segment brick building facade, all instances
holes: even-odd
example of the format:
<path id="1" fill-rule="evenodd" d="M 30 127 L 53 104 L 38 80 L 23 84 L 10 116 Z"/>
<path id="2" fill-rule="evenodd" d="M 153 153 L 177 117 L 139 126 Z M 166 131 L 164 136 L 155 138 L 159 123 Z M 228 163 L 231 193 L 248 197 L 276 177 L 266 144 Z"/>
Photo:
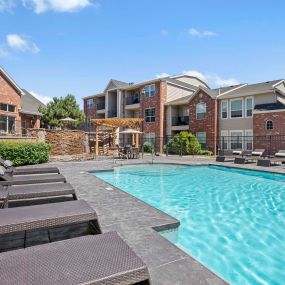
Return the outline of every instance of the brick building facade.
<path id="1" fill-rule="evenodd" d="M 10 134 L 16 134 L 18 135 L 25 134 L 27 128 L 40 128 L 40 121 L 41 115 L 38 110 L 39 106 L 44 106 L 44 104 L 38 100 L 28 92 L 25 90 L 20 88 L 10 76 L 0 67 L 0 131 L 1 135 Z"/>

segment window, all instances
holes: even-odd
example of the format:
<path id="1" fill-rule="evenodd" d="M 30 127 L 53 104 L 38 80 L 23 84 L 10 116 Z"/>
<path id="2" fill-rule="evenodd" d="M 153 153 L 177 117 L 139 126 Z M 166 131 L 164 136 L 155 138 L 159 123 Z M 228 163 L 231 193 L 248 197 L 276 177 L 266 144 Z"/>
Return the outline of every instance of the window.
<path id="1" fill-rule="evenodd" d="M 268 120 L 266 123 L 266 129 L 269 130 L 273 130 L 273 121 L 272 120 Z"/>
<path id="2" fill-rule="evenodd" d="M 155 133 L 145 133 L 144 136 L 144 142 L 150 142 L 153 146 L 155 143 Z"/>
<path id="3" fill-rule="evenodd" d="M 243 116 L 243 101 L 242 99 L 238 99 L 236 100 L 232 100 L 230 101 L 231 105 L 231 118 L 242 118 Z"/>
<path id="4" fill-rule="evenodd" d="M 253 97 L 249 97 L 245 99 L 245 116 L 248 117 L 252 117 L 253 105 Z"/>
<path id="5" fill-rule="evenodd" d="M 253 131 L 251 130 L 245 130 L 245 149 L 248 150 L 253 150 Z"/>
<path id="6" fill-rule="evenodd" d="M 94 105 L 93 99 L 88 99 L 87 102 L 87 109 L 92 109 Z"/>
<path id="7" fill-rule="evenodd" d="M 242 143 L 243 135 L 243 131 L 230 131 L 231 147 L 232 150 L 238 149 L 242 149 L 243 147 Z"/>
<path id="8" fill-rule="evenodd" d="M 147 108 L 149 109 L 145 109 L 145 121 L 148 122 L 155 122 L 155 108 Z"/>
<path id="9" fill-rule="evenodd" d="M 14 112 L 16 111 L 16 106 L 8 104 L 0 103 L 0 109 L 1 111 Z"/>
<path id="10" fill-rule="evenodd" d="M 198 140 L 201 145 L 201 148 L 205 148 L 206 144 L 206 132 L 197 132 L 196 135 L 197 140 Z"/>
<path id="11" fill-rule="evenodd" d="M 228 101 L 221 101 L 221 118 L 223 119 L 227 119 L 228 117 Z"/>
<path id="12" fill-rule="evenodd" d="M 196 118 L 197 120 L 201 120 L 205 118 L 206 116 L 206 104 L 204 103 L 198 103 L 196 106 Z"/>
<path id="13" fill-rule="evenodd" d="M 9 116 L 0 116 L 0 133 L 14 133 L 15 131 L 15 117 Z"/>
<path id="14" fill-rule="evenodd" d="M 144 90 L 145 92 L 145 97 L 150 97 L 155 96 L 155 86 L 154 84 L 152 85 L 145 86 Z"/>
<path id="15" fill-rule="evenodd" d="M 222 132 L 221 130 L 221 137 L 220 148 L 223 150 L 227 150 L 228 148 L 228 132 L 227 130 L 223 130 Z"/>

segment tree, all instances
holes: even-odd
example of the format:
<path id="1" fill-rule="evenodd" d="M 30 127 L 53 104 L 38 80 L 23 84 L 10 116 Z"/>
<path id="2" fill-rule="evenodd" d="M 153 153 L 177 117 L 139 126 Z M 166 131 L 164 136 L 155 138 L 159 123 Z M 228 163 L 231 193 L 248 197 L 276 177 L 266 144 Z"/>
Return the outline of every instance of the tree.
<path id="1" fill-rule="evenodd" d="M 48 103 L 46 107 L 40 107 L 39 112 L 43 114 L 41 122 L 42 126 L 45 127 L 49 126 L 54 127 L 62 127 L 65 123 L 59 120 L 69 117 L 77 121 L 75 122 L 69 123 L 74 126 L 78 126 L 84 122 L 85 118 L 84 112 L 80 110 L 79 106 L 77 103 L 74 95 L 69 94 L 65 97 L 59 97 L 61 98 L 54 97 L 52 101 Z"/>
<path id="2" fill-rule="evenodd" d="M 167 147 L 173 152 L 177 154 L 180 154 L 180 152 L 185 155 L 190 155 L 199 154 L 201 151 L 201 146 L 199 142 L 195 136 L 191 133 L 187 131 L 181 131 L 181 132 L 177 134 L 167 143 L 166 147 Z"/>

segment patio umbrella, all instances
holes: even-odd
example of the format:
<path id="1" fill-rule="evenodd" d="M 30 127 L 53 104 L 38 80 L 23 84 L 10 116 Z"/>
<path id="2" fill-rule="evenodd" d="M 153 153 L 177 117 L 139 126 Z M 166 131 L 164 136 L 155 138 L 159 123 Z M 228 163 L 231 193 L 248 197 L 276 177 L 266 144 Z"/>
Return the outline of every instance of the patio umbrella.
<path id="1" fill-rule="evenodd" d="M 69 117 L 65 117 L 67 118 L 60 119 L 60 121 L 67 122 L 74 122 L 78 121 Z"/>
<path id="2" fill-rule="evenodd" d="M 140 134 L 143 132 L 133 129 L 129 129 L 131 128 L 127 129 L 123 131 L 122 131 L 118 133 L 125 134 Z"/>

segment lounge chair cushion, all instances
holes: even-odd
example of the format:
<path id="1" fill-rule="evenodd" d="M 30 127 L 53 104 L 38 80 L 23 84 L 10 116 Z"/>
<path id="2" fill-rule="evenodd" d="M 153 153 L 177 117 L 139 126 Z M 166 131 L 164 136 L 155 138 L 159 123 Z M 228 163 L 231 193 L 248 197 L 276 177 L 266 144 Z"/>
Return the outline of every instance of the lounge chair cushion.
<path id="1" fill-rule="evenodd" d="M 9 160 L 5 160 L 4 163 L 6 167 L 11 167 L 13 164 L 13 162 Z"/>
<path id="2" fill-rule="evenodd" d="M 235 155 L 241 155 L 242 153 L 242 151 L 240 150 L 234 150 L 232 153 Z"/>
<path id="3" fill-rule="evenodd" d="M 6 170 L 5 169 L 4 167 L 0 166 L 0 175 L 4 175 Z"/>
<path id="4" fill-rule="evenodd" d="M 285 157 L 285 153 L 281 153 L 279 152 L 275 154 L 275 157 Z"/>
<path id="5" fill-rule="evenodd" d="M 264 153 L 261 151 L 253 151 L 251 154 L 254 156 L 260 156 Z"/>

